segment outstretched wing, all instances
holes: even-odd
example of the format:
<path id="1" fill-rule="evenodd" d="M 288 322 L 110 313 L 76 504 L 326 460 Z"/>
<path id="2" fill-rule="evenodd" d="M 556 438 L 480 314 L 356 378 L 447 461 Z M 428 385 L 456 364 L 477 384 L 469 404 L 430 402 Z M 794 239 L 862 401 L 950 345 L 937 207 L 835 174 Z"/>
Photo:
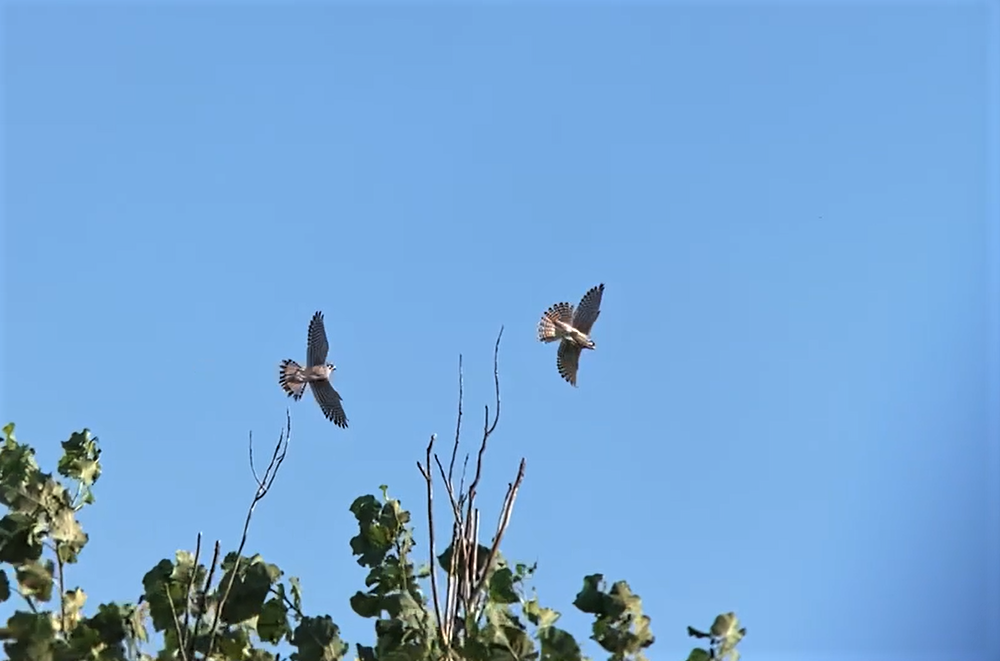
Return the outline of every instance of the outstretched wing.
<path id="1" fill-rule="evenodd" d="M 576 384 L 578 367 L 582 349 L 576 343 L 566 340 L 562 340 L 557 351 L 557 368 L 560 375 L 575 388 Z"/>
<path id="2" fill-rule="evenodd" d="M 603 283 L 590 289 L 583 297 L 575 313 L 573 321 L 573 325 L 576 329 L 585 334 L 589 334 L 600 313 L 600 309 L 604 288 Z"/>
<path id="3" fill-rule="evenodd" d="M 335 425 L 346 429 L 348 426 L 348 421 L 346 416 L 342 407 L 342 400 L 339 394 L 328 380 L 316 381 L 310 383 L 313 394 L 325 417 L 329 420 L 333 421 Z"/>
<path id="4" fill-rule="evenodd" d="M 325 365 L 329 349 L 322 312 L 317 311 L 313 316 L 309 325 L 307 347 L 307 368 Z"/>

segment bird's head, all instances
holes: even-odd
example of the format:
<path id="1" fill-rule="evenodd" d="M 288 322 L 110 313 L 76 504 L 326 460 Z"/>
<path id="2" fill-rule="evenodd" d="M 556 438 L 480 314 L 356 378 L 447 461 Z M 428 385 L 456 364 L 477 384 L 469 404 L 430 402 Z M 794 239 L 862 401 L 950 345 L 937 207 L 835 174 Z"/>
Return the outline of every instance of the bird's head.
<path id="1" fill-rule="evenodd" d="M 330 363 L 326 364 L 326 368 L 328 369 L 328 373 L 331 375 L 335 372 L 337 368 L 334 364 L 328 364 Z"/>
<path id="2" fill-rule="evenodd" d="M 588 337 L 587 342 L 585 346 L 585 348 L 593 350 L 596 349 L 596 344 L 593 340 Z"/>

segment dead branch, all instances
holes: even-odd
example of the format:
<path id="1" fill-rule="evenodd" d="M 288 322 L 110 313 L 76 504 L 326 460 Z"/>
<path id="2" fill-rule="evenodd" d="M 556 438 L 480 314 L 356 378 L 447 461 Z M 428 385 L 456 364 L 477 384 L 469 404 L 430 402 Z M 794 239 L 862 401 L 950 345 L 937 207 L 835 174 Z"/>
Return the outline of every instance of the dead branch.
<path id="1" fill-rule="evenodd" d="M 484 432 L 477 459 L 476 473 L 473 481 L 470 485 L 468 492 L 469 496 L 467 506 L 471 512 L 477 488 L 480 480 L 482 467 L 482 460 L 488 439 L 495 429 L 499 419 L 500 411 L 500 395 L 498 369 L 498 357 L 499 347 L 504 328 L 502 325 L 495 344 L 494 357 L 494 369 L 496 404 L 494 419 L 492 426 L 489 423 L 489 409 L 487 404 L 485 410 Z"/>
<path id="2" fill-rule="evenodd" d="M 433 446 L 437 435 L 432 434 L 426 449 L 426 463 L 428 467 L 424 468 L 418 460 L 417 465 L 426 482 L 427 495 L 428 526 L 430 565 L 430 575 L 432 591 L 432 598 L 434 606 L 438 633 L 441 644 L 445 646 L 446 640 L 442 623 L 440 611 L 435 562 L 435 545 L 433 513 L 433 475 L 430 462 Z"/>
<path id="3" fill-rule="evenodd" d="M 459 391 L 455 438 L 447 468 L 432 448 L 437 436 L 432 436 L 425 453 L 425 463 L 417 462 L 418 469 L 427 484 L 428 517 L 431 564 L 431 586 L 438 625 L 438 634 L 444 647 L 449 649 L 465 616 L 474 615 L 478 620 L 487 601 L 484 597 L 487 580 L 498 553 L 500 544 L 510 523 L 514 501 L 524 477 L 526 461 L 522 458 L 517 475 L 508 487 L 491 545 L 481 549 L 478 542 L 480 530 L 480 513 L 475 501 L 482 474 L 483 459 L 489 439 L 498 426 L 501 403 L 499 379 L 499 348 L 504 330 L 501 326 L 494 347 L 494 374 L 495 404 L 491 420 L 489 405 L 485 407 L 483 432 L 476 458 L 475 475 L 466 490 L 465 483 L 470 454 L 465 453 L 459 489 L 456 494 L 454 482 L 454 469 L 460 446 L 464 401 L 463 357 L 459 355 Z M 438 584 L 433 516 L 433 475 L 432 456 L 447 493 L 453 516 L 449 566 L 447 571 L 443 614 Z"/>
<path id="4" fill-rule="evenodd" d="M 217 540 L 214 545 L 213 555 L 209 570 L 199 596 L 198 613 L 196 617 L 194 628 L 189 634 L 188 647 L 188 656 L 193 659 L 197 633 L 201 625 L 206 608 L 205 598 L 209 591 L 221 552 L 221 546 L 219 541 Z"/>
<path id="5" fill-rule="evenodd" d="M 199 565 L 202 536 L 200 531 L 197 536 L 196 545 L 196 550 L 194 556 L 192 569 L 189 576 L 185 592 L 185 605 L 183 631 L 185 636 L 191 635 L 189 627 L 191 607 L 191 593 Z M 177 642 L 182 652 L 182 658 L 186 660 L 187 657 L 185 651 L 187 647 L 187 640 L 183 637 Z"/>
<path id="6" fill-rule="evenodd" d="M 211 654 L 217 632 L 218 624 L 225 604 L 228 599 L 239 568 L 243 550 L 247 540 L 250 523 L 257 504 L 268 494 L 280 468 L 286 456 L 291 432 L 290 410 L 286 409 L 286 426 L 280 433 L 269 463 L 266 468 L 262 477 L 258 478 L 253 464 L 252 449 L 252 431 L 250 435 L 250 457 L 251 469 L 258 486 L 256 492 L 248 509 L 239 546 L 236 553 L 236 558 L 230 573 L 230 577 L 224 593 L 215 610 L 209 635 L 208 654 Z"/>
<path id="7" fill-rule="evenodd" d="M 522 457 L 518 472 L 514 482 L 509 484 L 494 539 L 481 576 L 473 594 L 479 594 L 484 588 L 492 564 L 498 551 L 501 540 L 509 525 L 514 503 L 525 473 L 526 461 Z"/>
<path id="8" fill-rule="evenodd" d="M 463 411 L 464 385 L 462 361 L 463 362 L 462 354 L 459 354 L 459 387 L 458 408 L 455 438 L 447 478 L 447 483 L 452 484 L 454 464 L 459 446 Z"/>

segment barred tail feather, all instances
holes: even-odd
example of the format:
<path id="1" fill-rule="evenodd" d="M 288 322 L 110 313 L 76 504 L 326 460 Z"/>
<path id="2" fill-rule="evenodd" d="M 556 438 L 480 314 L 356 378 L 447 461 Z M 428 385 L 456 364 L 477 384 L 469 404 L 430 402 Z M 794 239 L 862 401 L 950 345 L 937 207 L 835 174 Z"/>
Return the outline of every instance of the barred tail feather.
<path id="1" fill-rule="evenodd" d="M 547 343 L 560 340 L 560 329 L 556 322 L 560 321 L 567 324 L 571 324 L 574 310 L 572 305 L 566 302 L 562 302 L 553 305 L 544 313 L 538 325 L 537 334 L 539 341 Z"/>
<path id="2" fill-rule="evenodd" d="M 301 399 L 307 384 L 304 382 L 298 382 L 293 378 L 303 369 L 296 361 L 289 359 L 282 361 L 279 367 L 279 384 L 289 397 L 291 397 L 295 400 Z"/>

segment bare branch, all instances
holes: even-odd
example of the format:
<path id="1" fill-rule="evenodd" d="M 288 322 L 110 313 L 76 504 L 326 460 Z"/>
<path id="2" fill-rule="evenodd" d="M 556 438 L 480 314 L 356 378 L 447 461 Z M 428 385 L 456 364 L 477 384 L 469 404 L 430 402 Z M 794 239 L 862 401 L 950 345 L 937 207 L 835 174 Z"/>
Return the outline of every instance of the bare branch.
<path id="1" fill-rule="evenodd" d="M 522 457 L 514 483 L 509 484 L 497 529 L 488 557 L 474 594 L 478 594 L 483 588 L 503 536 L 509 524 L 515 499 L 524 477 L 526 462 Z"/>
<path id="2" fill-rule="evenodd" d="M 467 507 L 471 510 L 481 475 L 483 454 L 484 454 L 488 438 L 494 431 L 498 422 L 500 413 L 500 395 L 498 369 L 498 351 L 504 328 L 502 325 L 496 341 L 494 355 L 494 368 L 496 403 L 495 415 L 492 425 L 489 424 L 489 415 L 488 404 L 486 407 L 483 436 L 480 448 L 478 453 L 475 476 L 468 490 L 468 500 Z"/>
<path id="3" fill-rule="evenodd" d="M 286 408 L 286 426 L 280 433 L 269 463 L 264 472 L 263 477 L 258 480 L 255 472 L 251 466 L 255 479 L 258 483 L 258 488 L 247 511 L 240 543 L 236 553 L 236 558 L 230 573 L 230 578 L 225 591 L 215 610 L 213 621 L 209 634 L 208 655 L 212 652 L 219 622 L 225 604 L 228 599 L 238 572 L 243 550 L 247 540 L 250 523 L 257 504 L 267 495 L 287 454 L 291 431 L 290 411 Z"/>
<path id="4" fill-rule="evenodd" d="M 455 498 L 453 489 L 449 480 L 446 478 L 443 467 L 438 456 L 435 453 L 434 458 L 439 470 L 440 474 L 445 485 L 453 511 L 454 516 L 458 519 L 461 519 L 460 508 L 460 503 Z"/>
<path id="5" fill-rule="evenodd" d="M 61 544 L 57 542 L 55 552 L 58 569 L 58 580 L 60 599 L 60 629 L 64 634 L 68 635 L 66 628 L 67 624 L 65 603 L 66 601 L 64 572 L 65 572 L 64 562 L 59 548 Z"/>
<path id="6" fill-rule="evenodd" d="M 215 541 L 213 555 L 209 570 L 203 587 L 200 592 L 198 610 L 193 631 L 188 638 L 188 656 L 194 658 L 194 649 L 198 632 L 200 628 L 206 608 L 205 600 L 211 586 L 212 580 L 217 566 L 221 551 L 221 547 L 219 541 Z"/>
<path id="7" fill-rule="evenodd" d="M 175 629 L 178 639 L 178 647 L 180 651 L 182 660 L 187 661 L 186 644 L 185 638 L 182 632 L 180 623 L 172 597 L 170 593 L 169 585 L 164 585 L 164 590 L 170 607 L 173 620 L 175 625 Z"/>
<path id="8" fill-rule="evenodd" d="M 498 356 L 499 348 L 504 328 L 502 325 L 495 344 L 494 357 L 494 375 L 495 385 L 496 405 L 494 421 L 486 433 L 491 435 L 496 428 L 500 415 L 500 391 L 499 384 L 498 361 Z"/>
<path id="9" fill-rule="evenodd" d="M 437 435 L 432 434 L 426 449 L 426 460 L 427 468 L 422 467 L 419 461 L 417 462 L 418 468 L 426 481 L 427 491 L 427 498 L 430 574 L 433 600 L 439 638 L 443 647 L 447 646 L 441 618 L 437 581 L 437 573 L 435 563 L 435 545 L 433 511 L 433 475 L 430 462 L 433 446 Z"/>
<path id="10" fill-rule="evenodd" d="M 459 356 L 459 387 L 458 410 L 455 437 L 447 478 L 447 483 L 452 484 L 454 464 L 459 446 L 463 408 L 464 389 L 462 364 L 463 360 L 461 353 Z"/>
<path id="11" fill-rule="evenodd" d="M 191 593 L 199 564 L 200 553 L 202 538 L 201 532 L 199 532 L 196 539 L 196 549 L 193 561 L 192 569 L 189 575 L 185 593 L 185 606 L 183 628 L 184 636 L 192 636 L 189 627 L 191 607 Z M 187 658 L 186 650 L 187 644 L 187 639 L 182 637 L 179 644 L 183 659 Z"/>

